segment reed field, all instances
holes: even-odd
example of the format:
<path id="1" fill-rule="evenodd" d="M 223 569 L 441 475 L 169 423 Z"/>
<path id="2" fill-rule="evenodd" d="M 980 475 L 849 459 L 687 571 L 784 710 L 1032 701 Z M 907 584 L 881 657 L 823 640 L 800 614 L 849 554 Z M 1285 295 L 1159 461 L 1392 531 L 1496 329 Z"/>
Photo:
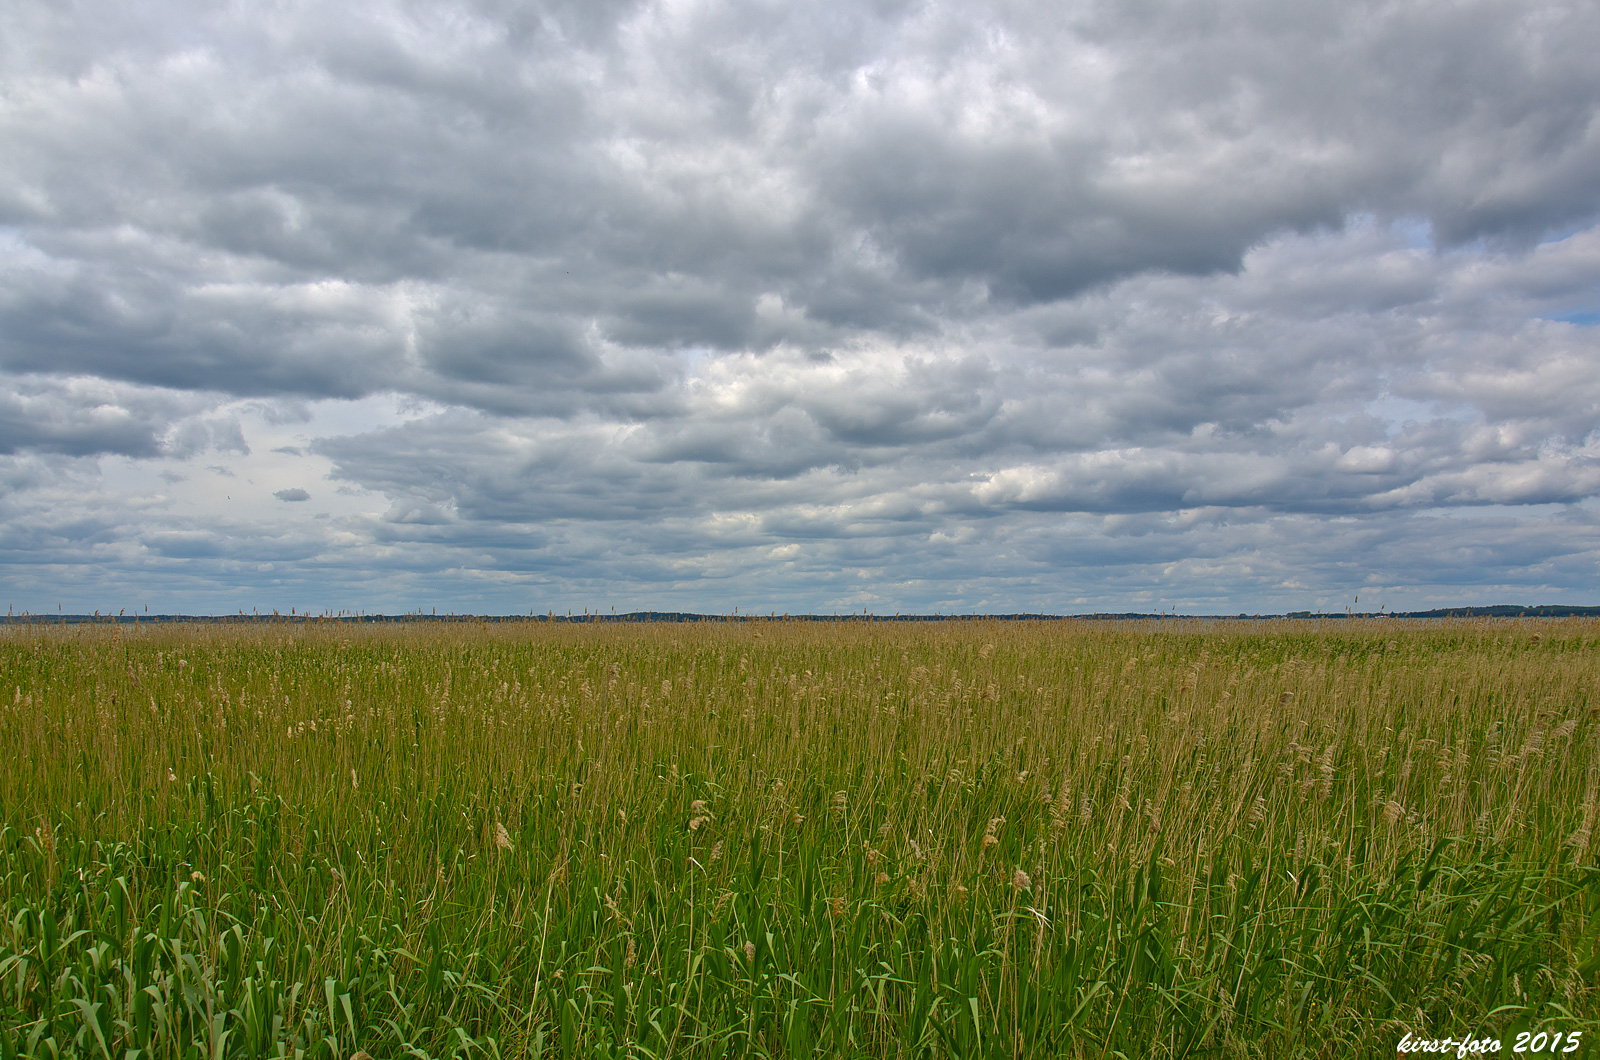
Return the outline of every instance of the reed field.
<path id="1" fill-rule="evenodd" d="M 570 624 L 556 622 L 0 627 L 0 1060 L 483 1057 L 1391 1057 L 1403 1035 L 1500 1039 L 1508 1056 L 1517 1031 L 1560 1032 L 1578 1057 L 1600 1052 L 1600 623 L 1578 620 L 1168 622 L 1066 622 Z"/>

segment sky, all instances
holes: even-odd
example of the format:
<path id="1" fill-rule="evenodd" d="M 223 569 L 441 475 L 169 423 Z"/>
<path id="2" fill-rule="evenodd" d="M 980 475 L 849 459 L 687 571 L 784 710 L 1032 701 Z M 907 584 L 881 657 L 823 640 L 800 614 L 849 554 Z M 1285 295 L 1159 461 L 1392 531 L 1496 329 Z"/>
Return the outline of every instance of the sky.
<path id="1" fill-rule="evenodd" d="M 1411 610 L 1450 604 L 1600 602 L 1600 4 L 1541 0 L 976 2 L 643 0 L 252 2 L 10 0 L 0 7 L 0 599 L 15 612 L 429 611 L 980 612 Z"/>

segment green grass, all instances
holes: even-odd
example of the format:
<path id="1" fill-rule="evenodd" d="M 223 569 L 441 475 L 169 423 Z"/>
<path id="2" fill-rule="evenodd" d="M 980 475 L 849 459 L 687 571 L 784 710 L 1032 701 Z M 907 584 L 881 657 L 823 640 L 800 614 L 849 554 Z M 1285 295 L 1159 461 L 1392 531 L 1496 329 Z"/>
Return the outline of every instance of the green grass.
<path id="1" fill-rule="evenodd" d="M 1511 1038 L 1523 1026 L 1600 1034 L 1600 872 L 1592 837 L 1600 788 L 1600 623 L 860 624 L 282 626 L 7 628 L 0 635 L 0 1057 L 202 1058 L 289 1057 L 966 1057 L 1389 1056 L 1403 1034 Z"/>

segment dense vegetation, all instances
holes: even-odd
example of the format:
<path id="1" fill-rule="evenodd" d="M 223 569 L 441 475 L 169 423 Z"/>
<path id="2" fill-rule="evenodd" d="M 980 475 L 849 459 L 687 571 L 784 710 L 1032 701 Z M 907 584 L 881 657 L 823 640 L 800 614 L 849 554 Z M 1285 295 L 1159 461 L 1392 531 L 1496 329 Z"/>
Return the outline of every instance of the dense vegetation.
<path id="1" fill-rule="evenodd" d="M 1600 1038 L 1600 869 L 1593 840 L 1600 789 L 1600 622 L 787 624 L 286 626 L 6 628 L 0 634 L 0 1056 L 146 1058 L 489 1056 L 623 1057 L 824 1056 L 1389 1056 L 1404 1033 L 1503 1038 L 1532 1025 Z"/>

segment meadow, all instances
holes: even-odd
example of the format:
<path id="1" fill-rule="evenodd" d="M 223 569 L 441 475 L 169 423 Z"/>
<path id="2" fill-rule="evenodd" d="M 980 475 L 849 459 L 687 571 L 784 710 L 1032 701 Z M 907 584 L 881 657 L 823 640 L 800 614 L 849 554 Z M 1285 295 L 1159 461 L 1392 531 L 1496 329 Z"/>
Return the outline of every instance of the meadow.
<path id="1" fill-rule="evenodd" d="M 811 623 L 760 621 L 674 625 L 474 623 L 0 627 L 0 1058 L 727 1057 L 1390 1057 L 1403 1036 L 1501 1039 L 1506 1056 L 1518 1031 L 1560 1032 L 1578 1057 L 1600 1048 L 1600 863 L 1593 837 L 1600 794 L 1600 622 L 1582 621 Z"/>

